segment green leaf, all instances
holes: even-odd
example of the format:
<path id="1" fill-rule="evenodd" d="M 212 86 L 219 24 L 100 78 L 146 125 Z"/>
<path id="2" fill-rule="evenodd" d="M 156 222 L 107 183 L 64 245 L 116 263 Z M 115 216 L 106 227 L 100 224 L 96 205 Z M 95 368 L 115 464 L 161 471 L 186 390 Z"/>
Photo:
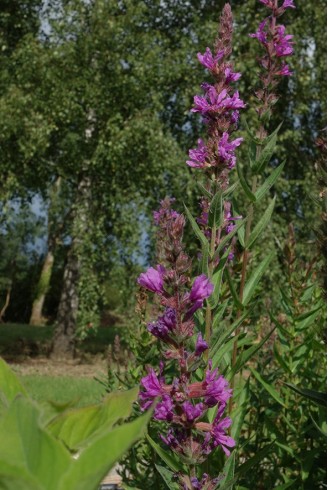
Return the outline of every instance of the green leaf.
<path id="1" fill-rule="evenodd" d="M 235 398 L 236 403 L 236 407 L 233 411 L 231 415 L 233 420 L 231 431 L 231 435 L 237 444 L 239 439 L 242 427 L 247 413 L 249 409 L 249 392 L 250 394 L 249 385 L 249 377 L 241 390 L 238 397 Z"/>
<path id="2" fill-rule="evenodd" d="M 327 405 L 327 393 L 321 392 L 316 391 L 304 388 L 300 388 L 289 383 L 285 383 L 287 386 L 297 393 L 312 401 L 316 403 L 317 405 L 326 407 Z"/>
<path id="3" fill-rule="evenodd" d="M 89 440 L 102 432 L 104 428 L 109 429 L 117 422 L 121 419 L 127 418 L 131 412 L 133 402 L 137 399 L 138 393 L 138 387 L 128 391 L 113 393 L 109 394 L 101 403 L 81 408 L 68 410 L 61 414 L 51 421 L 48 427 L 52 434 L 64 442 L 67 447 L 74 450 L 89 443 Z"/>
<path id="4" fill-rule="evenodd" d="M 257 202 L 261 200 L 265 195 L 267 191 L 271 188 L 279 177 L 284 167 L 285 163 L 285 161 L 277 167 L 265 181 L 257 190 L 255 193 L 255 197 Z"/>
<path id="5" fill-rule="evenodd" d="M 242 125 L 244 126 L 247 133 L 252 141 L 257 144 L 261 144 L 261 140 L 256 136 L 254 134 L 251 130 L 249 126 L 245 116 L 243 115 L 241 118 Z"/>
<path id="6" fill-rule="evenodd" d="M 211 347 L 210 352 L 210 358 L 212 358 L 215 354 L 217 350 L 226 340 L 242 323 L 248 316 L 249 312 L 247 311 L 239 318 L 228 327 L 224 329 L 220 335 L 217 338 L 214 345 Z"/>
<path id="7" fill-rule="evenodd" d="M 0 391 L 2 391 L 9 402 L 13 401 L 15 397 L 19 394 L 26 396 L 28 396 L 27 392 L 23 385 L 5 361 L 0 357 Z"/>
<path id="8" fill-rule="evenodd" d="M 221 485 L 228 483 L 234 478 L 235 470 L 235 465 L 236 455 L 234 451 L 228 458 L 224 466 L 223 473 L 225 477 L 221 482 L 221 484 L 219 488 L 221 488 Z M 230 486 L 231 490 L 233 490 L 233 486 Z"/>
<path id="9" fill-rule="evenodd" d="M 222 222 L 222 214 L 223 210 L 222 199 L 222 192 L 218 191 L 213 198 L 210 204 L 208 216 L 208 220 L 209 226 L 211 229 L 213 226 L 220 227 Z"/>
<path id="10" fill-rule="evenodd" d="M 242 219 L 244 220 L 239 220 L 232 231 L 221 239 L 219 244 L 213 256 L 214 259 L 218 258 L 221 251 L 224 247 L 228 245 L 233 237 L 245 223 L 247 219 Z"/>
<path id="11" fill-rule="evenodd" d="M 100 436 L 93 440 L 91 444 L 81 452 L 78 459 L 71 466 L 68 472 L 64 475 L 56 489 L 57 490 L 89 490 L 97 487 L 108 472 L 130 447 L 134 443 L 139 439 L 144 436 L 148 422 L 152 414 L 151 410 L 144 415 L 129 423 L 123 424 L 113 429 L 104 430 Z"/>
<path id="12" fill-rule="evenodd" d="M 207 242 L 206 245 L 202 245 L 202 249 L 201 266 L 201 272 L 207 276 L 209 275 L 208 265 L 209 263 L 209 254 L 210 252 L 209 245 Z"/>
<path id="13" fill-rule="evenodd" d="M 240 183 L 246 195 L 250 200 L 252 202 L 256 202 L 256 198 L 255 196 L 248 185 L 243 175 L 240 163 L 237 162 L 237 171 Z"/>
<path id="14" fill-rule="evenodd" d="M 170 471 L 166 468 L 162 466 L 155 464 L 155 466 L 158 472 L 159 472 L 167 486 L 170 490 L 179 490 L 179 488 L 178 484 L 173 481 L 174 473 Z"/>
<path id="15" fill-rule="evenodd" d="M 281 485 L 279 485 L 276 487 L 274 487 L 274 490 L 285 490 L 290 487 L 295 483 L 295 480 L 290 480 L 290 481 L 285 483 Z"/>
<path id="16" fill-rule="evenodd" d="M 239 183 L 238 181 L 236 182 L 230 186 L 230 187 L 223 191 L 222 195 L 223 197 L 227 197 L 234 192 L 239 185 Z"/>
<path id="17" fill-rule="evenodd" d="M 257 380 L 274 399 L 281 405 L 286 408 L 286 406 L 284 402 L 281 398 L 279 394 L 270 384 L 265 381 L 257 371 L 250 366 L 247 368 L 249 368 L 253 375 Z"/>
<path id="18" fill-rule="evenodd" d="M 204 247 L 208 246 L 208 241 L 207 239 L 200 229 L 197 223 L 190 212 L 188 208 L 184 205 L 186 213 L 186 214 L 194 232 L 201 243 Z"/>
<path id="19" fill-rule="evenodd" d="M 271 252 L 271 254 L 267 255 L 263 260 L 252 273 L 251 277 L 250 277 L 245 286 L 243 294 L 243 300 L 242 302 L 245 307 L 249 302 L 253 296 L 256 290 L 256 288 L 261 278 L 265 272 L 270 263 L 274 256 L 274 252 Z"/>
<path id="20" fill-rule="evenodd" d="M 231 370 L 228 375 L 228 380 L 231 380 L 234 375 L 246 364 L 248 360 L 254 356 L 256 352 L 257 352 L 273 333 L 276 327 L 275 327 L 257 344 L 253 345 L 245 351 L 241 353 L 241 354 L 237 359 L 237 361 L 235 365 Z"/>
<path id="21" fill-rule="evenodd" d="M 276 197 L 274 197 L 267 208 L 259 221 L 254 228 L 250 235 L 247 243 L 246 244 L 246 249 L 250 249 L 262 232 L 266 227 L 270 221 L 271 217 L 275 204 Z"/>
<path id="22" fill-rule="evenodd" d="M 4 462 L 10 465 L 15 464 L 17 467 L 17 474 L 19 474 L 20 470 L 33 476 L 38 482 L 41 488 L 49 490 L 58 490 L 58 480 L 60 476 L 65 474 L 68 469 L 71 462 L 71 458 L 69 453 L 62 443 L 54 439 L 44 428 L 40 426 L 40 412 L 30 399 L 18 396 L 12 403 L 8 410 L 2 417 L 0 421 L 0 461 Z"/>
<path id="23" fill-rule="evenodd" d="M 167 465 L 173 472 L 180 472 L 183 467 L 182 465 L 171 452 L 168 451 L 163 449 L 148 435 L 146 437 L 148 441 L 153 448 L 160 457 Z"/>
<path id="24" fill-rule="evenodd" d="M 0 460 L 0 488 L 4 490 L 45 490 L 45 488 L 38 482 L 36 478 L 25 469 L 14 462 L 11 464 L 4 461 Z"/>
<path id="25" fill-rule="evenodd" d="M 278 362 L 280 365 L 287 373 L 292 374 L 292 373 L 289 367 L 280 354 L 277 347 L 276 342 L 274 344 L 274 349 L 273 347 L 275 357 Z"/>
<path id="26" fill-rule="evenodd" d="M 227 268 L 225 268 L 224 271 L 224 276 L 226 279 L 228 283 L 233 300 L 238 309 L 242 309 L 245 307 L 244 306 L 240 301 L 240 300 L 236 291 L 231 277 L 229 272 Z"/>
<path id="27" fill-rule="evenodd" d="M 202 195 L 203 195 L 209 199 L 212 199 L 212 194 L 199 182 L 197 182 L 197 184 L 202 193 Z"/>
<path id="28" fill-rule="evenodd" d="M 275 441 L 272 442 L 260 450 L 256 452 L 254 456 L 250 458 L 236 469 L 236 474 L 239 476 L 243 475 L 243 474 L 248 472 L 252 467 L 260 463 L 265 457 L 273 448 L 274 444 L 275 446 Z"/>
<path id="29" fill-rule="evenodd" d="M 209 297 L 208 302 L 213 310 L 216 307 L 218 303 L 220 298 L 220 294 L 222 279 L 224 271 L 228 258 L 230 251 L 228 249 L 220 260 L 218 267 L 214 274 L 213 273 L 212 281 L 214 288 L 212 295 Z"/>
<path id="30" fill-rule="evenodd" d="M 264 169 L 266 165 L 270 160 L 274 152 L 277 140 L 277 136 L 282 124 L 282 122 L 266 139 L 264 143 L 265 145 L 260 154 L 256 159 L 256 160 L 251 167 L 254 173 L 261 174 Z"/>

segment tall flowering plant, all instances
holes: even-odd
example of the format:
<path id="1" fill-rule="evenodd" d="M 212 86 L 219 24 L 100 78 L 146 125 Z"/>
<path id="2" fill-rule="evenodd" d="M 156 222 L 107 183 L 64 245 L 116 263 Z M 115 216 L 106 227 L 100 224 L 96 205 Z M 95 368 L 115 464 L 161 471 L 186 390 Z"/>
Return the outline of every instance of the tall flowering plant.
<path id="1" fill-rule="evenodd" d="M 190 150 L 187 165 L 200 174 L 202 196 L 200 202 L 200 216 L 195 219 L 186 207 L 185 213 L 201 245 L 201 251 L 197 258 L 201 272 L 193 281 L 190 275 L 192 260 L 188 255 L 183 244 L 183 235 L 186 222 L 185 217 L 172 209 L 172 200 L 166 198 L 153 216 L 158 227 L 159 249 L 159 263 L 139 276 L 138 284 L 153 294 L 159 313 L 158 317 L 147 324 L 147 329 L 159 340 L 163 358 L 157 369 L 149 368 L 147 376 L 142 378 L 139 399 L 142 411 L 154 405 L 154 418 L 166 424 L 168 429 L 159 435 L 163 445 L 172 451 L 172 457 L 149 437 L 151 444 L 171 469 L 158 468 L 169 487 L 183 490 L 224 488 L 234 473 L 234 458 L 230 457 L 225 465 L 222 455 L 229 456 L 236 443 L 244 415 L 244 407 L 247 398 L 246 391 L 240 396 L 234 424 L 225 413 L 229 402 L 229 412 L 233 414 L 232 391 L 234 376 L 263 343 L 245 348 L 238 358 L 239 341 L 245 346 L 245 339 L 241 339 L 239 329 L 247 314 L 247 306 L 253 297 L 259 281 L 273 256 L 267 257 L 246 281 L 246 267 L 249 250 L 268 222 L 268 214 L 272 214 L 273 204 L 251 233 L 252 207 L 244 218 L 233 212 L 231 196 L 239 183 L 253 203 L 261 199 L 272 186 L 283 168 L 277 170 L 256 190 L 256 184 L 250 189 L 237 161 L 237 150 L 244 138 L 233 136 L 238 127 L 240 111 L 246 107 L 235 86 L 242 74 L 235 71 L 231 61 L 233 22 L 230 5 L 226 4 L 221 15 L 218 33 L 213 50 L 207 47 L 204 53 L 197 53 L 198 61 L 212 74 L 213 82 L 201 84 L 202 94 L 195 96 L 192 112 L 200 114 L 207 131 L 207 139 L 199 139 L 196 148 Z M 291 42 L 280 29 L 280 38 L 277 42 L 276 23 L 270 20 L 267 27 L 261 25 L 260 30 L 268 32 L 261 38 L 267 50 L 261 62 L 270 77 L 260 76 L 264 85 L 263 94 L 258 93 L 258 112 L 261 122 L 273 103 L 272 91 L 277 77 L 287 75 L 287 65 L 280 66 L 275 46 Z M 268 137 L 261 125 L 260 135 L 255 136 L 248 130 L 258 147 L 252 167 L 259 171 L 270 158 L 273 152 L 277 131 Z M 243 270 L 239 284 L 239 296 L 229 273 L 229 265 L 234 259 L 237 236 L 240 244 L 244 249 Z M 232 299 L 237 306 L 237 315 L 225 332 L 219 325 L 230 300 L 220 301 L 223 282 L 226 290 L 230 288 Z M 279 9 L 274 2 L 264 2 L 272 9 L 274 18 L 292 3 Z M 230 173 L 237 166 L 239 181 L 231 186 Z M 214 461 L 215 474 L 209 475 L 207 469 L 213 467 L 208 460 Z M 254 458 L 254 464 L 261 456 L 261 451 Z M 227 358 L 231 353 L 231 363 Z"/>

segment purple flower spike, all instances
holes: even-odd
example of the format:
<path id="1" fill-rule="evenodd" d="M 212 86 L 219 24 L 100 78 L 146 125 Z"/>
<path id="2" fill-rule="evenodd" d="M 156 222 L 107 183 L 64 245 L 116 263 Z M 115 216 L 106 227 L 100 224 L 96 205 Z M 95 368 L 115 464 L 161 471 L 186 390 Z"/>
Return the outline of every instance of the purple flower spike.
<path id="1" fill-rule="evenodd" d="M 292 72 L 287 64 L 283 64 L 280 70 L 276 72 L 276 75 L 287 76 L 292 76 L 293 74 L 293 72 Z"/>
<path id="2" fill-rule="evenodd" d="M 291 55 L 293 53 L 293 49 L 291 40 L 293 37 L 293 35 L 285 35 L 285 26 L 281 25 L 279 25 L 276 29 L 276 33 L 274 41 L 274 46 L 277 58 L 278 57 L 282 57 Z"/>
<path id="3" fill-rule="evenodd" d="M 164 391 L 160 382 L 154 370 L 150 368 L 148 375 L 141 379 L 141 383 L 145 390 L 139 393 L 139 398 L 141 402 L 141 406 L 142 410 L 146 410 L 152 403 L 154 398 L 163 394 Z"/>
<path id="4" fill-rule="evenodd" d="M 198 139 L 198 148 L 189 150 L 189 156 L 191 159 L 186 162 L 188 166 L 196 168 L 202 168 L 204 167 L 206 163 L 207 153 L 207 148 L 202 139 Z"/>
<path id="5" fill-rule="evenodd" d="M 265 45 L 267 44 L 267 32 L 266 34 L 267 19 L 266 19 L 260 23 L 258 29 L 255 33 L 249 34 L 249 37 L 256 38 L 260 41 L 259 42 Z"/>
<path id="6" fill-rule="evenodd" d="M 222 50 L 217 52 L 217 53 L 214 57 L 213 55 L 210 49 L 210 48 L 207 47 L 204 54 L 199 53 L 198 52 L 197 57 L 201 64 L 210 70 L 214 70 L 215 69 L 218 62 L 224 55 L 224 51 Z"/>
<path id="7" fill-rule="evenodd" d="M 145 273 L 141 273 L 137 281 L 139 285 L 149 290 L 158 294 L 162 294 L 164 292 L 163 288 L 164 282 L 163 275 L 164 277 L 165 270 L 162 266 L 158 265 L 156 269 L 151 267 Z"/>
<path id="8" fill-rule="evenodd" d="M 204 351 L 208 349 L 208 346 L 205 340 L 203 340 L 201 333 L 199 333 L 197 338 L 196 345 L 195 354 L 196 356 L 200 356 Z"/>
<path id="9" fill-rule="evenodd" d="M 195 302 L 206 299 L 207 298 L 211 295 L 214 289 L 214 287 L 205 274 L 201 274 L 200 276 L 197 276 L 192 286 L 192 288 L 190 292 L 189 299 L 191 302 Z"/>

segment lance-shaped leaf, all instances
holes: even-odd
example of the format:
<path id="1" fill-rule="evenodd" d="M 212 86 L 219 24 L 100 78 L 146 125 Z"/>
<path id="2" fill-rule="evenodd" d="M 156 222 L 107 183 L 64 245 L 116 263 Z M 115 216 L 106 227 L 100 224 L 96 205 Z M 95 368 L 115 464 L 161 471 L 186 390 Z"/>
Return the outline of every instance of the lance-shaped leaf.
<path id="1" fill-rule="evenodd" d="M 256 288 L 261 278 L 265 272 L 269 265 L 275 254 L 276 253 L 272 252 L 267 256 L 263 260 L 252 273 L 249 279 L 246 283 L 243 293 L 243 300 L 242 302 L 245 307 L 249 302 L 253 296 L 256 290 Z"/>
<path id="2" fill-rule="evenodd" d="M 221 329 L 221 333 L 216 339 L 215 343 L 212 348 L 211 346 L 210 353 L 210 358 L 212 358 L 220 347 L 230 336 L 242 323 L 248 316 L 250 311 L 246 311 L 240 318 L 238 318 L 232 323 L 230 327 L 223 329 Z"/>
<path id="3" fill-rule="evenodd" d="M 218 267 L 216 271 L 213 275 L 211 282 L 213 283 L 214 287 L 213 293 L 212 294 L 208 299 L 208 304 L 210 305 L 211 309 L 214 309 L 217 305 L 219 301 L 220 296 L 220 292 L 224 270 L 227 262 L 230 251 L 229 248 L 222 257 L 219 263 Z"/>
<path id="4" fill-rule="evenodd" d="M 242 124 L 245 128 L 245 129 L 251 140 L 255 143 L 260 145 L 262 144 L 262 140 L 259 139 L 251 130 L 245 116 L 241 116 L 241 120 Z"/>
<path id="5" fill-rule="evenodd" d="M 224 248 L 226 246 L 230 243 L 231 240 L 234 236 L 244 224 L 246 220 L 247 219 L 242 219 L 237 222 L 232 231 L 221 239 L 219 244 L 213 256 L 214 259 L 218 258 L 220 253 Z"/>
<path id="6" fill-rule="evenodd" d="M 260 155 L 257 157 L 255 162 L 251 163 L 251 167 L 254 173 L 261 174 L 264 169 L 266 165 L 270 160 L 274 152 L 277 140 L 277 136 L 279 131 L 282 124 L 282 122 L 266 139 L 264 142 L 265 146 L 261 150 Z"/>
<path id="7" fill-rule="evenodd" d="M 208 241 L 204 234 L 203 234 L 196 221 L 189 210 L 186 206 L 184 206 L 185 208 L 186 214 L 194 232 L 197 237 L 200 241 L 202 245 L 206 247 L 206 244 L 208 247 Z"/>
<path id="8" fill-rule="evenodd" d="M 244 307 L 240 300 L 236 291 L 230 274 L 228 269 L 226 267 L 224 270 L 224 276 L 226 279 L 228 283 L 233 300 L 238 309 L 243 309 Z"/>
<path id="9" fill-rule="evenodd" d="M 237 171 L 240 183 L 245 193 L 250 200 L 252 202 L 256 202 L 256 197 L 254 193 L 251 190 L 243 174 L 240 163 L 237 163 Z"/>
<path id="10" fill-rule="evenodd" d="M 236 182 L 230 186 L 230 187 L 223 191 L 222 195 L 223 197 L 227 197 L 234 192 L 239 185 L 239 183 L 238 181 Z"/>
<path id="11" fill-rule="evenodd" d="M 175 456 L 171 451 L 169 451 L 162 449 L 148 434 L 146 437 L 148 441 L 155 451 L 171 470 L 174 472 L 184 471 L 184 469 L 183 465 Z"/>
<path id="12" fill-rule="evenodd" d="M 218 191 L 213 198 L 210 204 L 208 216 L 208 222 L 210 227 L 212 228 L 213 226 L 220 227 L 222 222 L 223 214 L 222 193 L 221 191 Z"/>
<path id="13" fill-rule="evenodd" d="M 286 408 L 286 406 L 284 402 L 277 391 L 270 384 L 265 381 L 257 371 L 250 366 L 249 367 L 249 368 L 253 375 L 257 380 L 271 396 L 273 398 L 281 405 Z"/>
<path id="14" fill-rule="evenodd" d="M 179 490 L 179 486 L 178 485 L 174 480 L 174 473 L 166 468 L 160 465 L 155 465 L 156 468 L 158 472 L 159 472 L 167 486 L 170 490 Z"/>
<path id="15" fill-rule="evenodd" d="M 231 435 L 236 442 L 237 443 L 239 439 L 242 427 L 247 413 L 249 409 L 249 392 L 250 394 L 249 385 L 249 377 L 245 384 L 242 388 L 237 398 L 235 398 L 236 404 L 235 408 L 231 415 L 233 422 L 231 429 Z"/>
<path id="16" fill-rule="evenodd" d="M 209 245 L 207 242 L 205 245 L 202 245 L 201 267 L 201 272 L 207 276 L 209 276 L 209 271 L 208 267 L 209 261 L 210 252 Z"/>
<path id="17" fill-rule="evenodd" d="M 208 199 L 212 199 L 212 194 L 199 182 L 197 182 L 197 184 L 202 193 L 202 195 L 206 196 Z"/>
<path id="18" fill-rule="evenodd" d="M 247 243 L 246 244 L 246 249 L 250 249 L 266 227 L 270 221 L 275 204 L 276 197 L 274 197 L 265 211 L 263 215 L 257 224 L 254 228 L 250 235 Z"/>
<path id="19" fill-rule="evenodd" d="M 235 365 L 228 374 L 228 380 L 231 380 L 234 375 L 241 369 L 244 367 L 248 360 L 254 356 L 255 354 L 262 346 L 268 339 L 272 334 L 276 327 L 275 327 L 258 343 L 253 345 L 245 351 L 240 354 Z"/>
<path id="20" fill-rule="evenodd" d="M 219 488 L 220 488 L 227 483 L 230 483 L 233 478 L 234 478 L 235 473 L 236 459 L 236 455 L 234 451 L 229 457 L 224 466 L 224 468 L 223 472 L 225 476 L 223 480 L 221 480 Z M 233 490 L 233 486 L 232 483 L 230 489 Z"/>
<path id="21" fill-rule="evenodd" d="M 317 391 L 304 388 L 300 388 L 289 383 L 285 383 L 287 386 L 297 393 L 312 401 L 316 403 L 317 405 L 326 407 L 327 405 L 327 393 Z"/>
<path id="22" fill-rule="evenodd" d="M 273 186 L 279 177 L 284 167 L 285 163 L 285 161 L 279 165 L 275 170 L 273 170 L 271 174 L 265 181 L 257 190 L 255 193 L 255 197 L 257 202 L 261 200 L 265 195 L 269 189 Z"/>

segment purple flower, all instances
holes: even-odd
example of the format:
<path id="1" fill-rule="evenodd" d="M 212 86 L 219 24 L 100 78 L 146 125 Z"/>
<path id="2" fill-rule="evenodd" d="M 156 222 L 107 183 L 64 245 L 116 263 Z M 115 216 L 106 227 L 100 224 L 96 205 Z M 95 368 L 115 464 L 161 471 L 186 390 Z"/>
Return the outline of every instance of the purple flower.
<path id="1" fill-rule="evenodd" d="M 226 97 L 221 103 L 221 107 L 223 107 L 227 109 L 237 109 L 244 108 L 247 106 L 246 105 L 239 97 L 239 93 L 237 90 L 233 95 L 232 97 Z"/>
<path id="2" fill-rule="evenodd" d="M 235 446 L 235 440 L 226 434 L 225 429 L 229 428 L 232 422 L 232 421 L 229 417 L 223 418 L 225 419 L 219 420 L 216 416 L 215 422 L 214 420 L 213 427 L 211 432 L 213 439 L 213 446 L 216 447 L 220 445 L 227 456 L 229 456 L 230 452 L 228 448 L 231 448 Z"/>
<path id="3" fill-rule="evenodd" d="M 203 415 L 204 409 L 204 405 L 203 403 L 199 403 L 195 405 L 193 405 L 190 401 L 186 401 L 182 404 L 182 408 L 185 414 L 188 421 L 188 422 L 192 422 L 196 419 Z"/>
<path id="4" fill-rule="evenodd" d="M 225 406 L 228 400 L 232 395 L 232 389 L 227 389 L 229 385 L 227 380 L 221 375 L 218 375 L 218 370 L 217 368 L 212 371 L 208 370 L 206 373 L 205 382 L 204 380 L 205 390 L 205 402 L 209 407 L 213 407 L 219 402 Z"/>
<path id="5" fill-rule="evenodd" d="M 147 327 L 148 331 L 152 333 L 155 336 L 163 340 L 167 338 L 169 332 L 173 330 L 176 325 L 176 311 L 172 308 L 166 308 L 164 315 L 158 318 L 159 319 L 155 322 L 148 323 Z"/>
<path id="6" fill-rule="evenodd" d="M 287 8 L 296 8 L 294 4 L 294 0 L 284 0 L 282 7 L 282 8 L 286 9 Z"/>
<path id="7" fill-rule="evenodd" d="M 287 76 L 292 76 L 293 74 L 293 72 L 292 72 L 287 64 L 283 64 L 280 70 L 276 72 L 276 75 Z"/>
<path id="8" fill-rule="evenodd" d="M 256 38 L 260 41 L 259 42 L 265 45 L 267 44 L 267 35 L 266 31 L 267 19 L 264 19 L 259 25 L 258 29 L 255 33 L 249 34 L 249 37 Z"/>
<path id="9" fill-rule="evenodd" d="M 202 168 L 205 166 L 207 155 L 207 148 L 202 139 L 198 139 L 198 148 L 189 150 L 189 156 L 191 159 L 186 162 L 188 166 L 196 168 Z"/>
<path id="10" fill-rule="evenodd" d="M 159 265 L 155 268 L 150 267 L 145 273 L 141 273 L 137 281 L 139 285 L 149 290 L 159 294 L 161 294 L 165 291 L 163 289 L 164 281 L 163 277 L 165 272 L 165 268 Z"/>
<path id="11" fill-rule="evenodd" d="M 198 52 L 197 57 L 201 64 L 210 70 L 214 70 L 215 69 L 218 62 L 224 55 L 224 50 L 218 51 L 216 55 L 214 57 L 213 55 L 210 49 L 210 48 L 207 47 L 204 54 L 199 53 Z"/>
<path id="12" fill-rule="evenodd" d="M 229 83 L 237 81 L 241 77 L 241 73 L 234 73 L 229 67 L 225 69 L 226 84 L 227 83 Z"/>
<path id="13" fill-rule="evenodd" d="M 236 162 L 236 158 L 234 154 L 235 149 L 240 145 L 243 140 L 243 138 L 238 138 L 234 140 L 229 142 L 229 134 L 226 132 L 224 132 L 219 142 L 218 143 L 218 149 L 219 155 L 224 162 L 227 163 L 228 167 L 230 168 L 234 167 Z"/>
<path id="14" fill-rule="evenodd" d="M 290 55 L 293 53 L 293 49 L 291 40 L 293 37 L 293 35 L 285 35 L 285 26 L 281 25 L 280 25 L 276 27 L 276 33 L 274 39 L 274 46 L 277 58 L 278 57 L 282 57 Z"/>
<path id="15" fill-rule="evenodd" d="M 168 395 L 164 395 L 162 399 L 162 402 L 159 402 L 156 406 L 154 413 L 154 418 L 158 420 L 161 420 L 172 421 L 174 415 L 173 410 L 173 406 L 174 408 L 173 402 L 170 396 Z"/>
<path id="16" fill-rule="evenodd" d="M 189 295 L 189 299 L 191 302 L 195 302 L 206 299 L 207 298 L 211 295 L 214 289 L 214 287 L 205 274 L 201 274 L 200 276 L 197 276 L 193 284 Z"/>
<path id="17" fill-rule="evenodd" d="M 161 395 L 165 393 L 161 384 L 154 370 L 150 368 L 148 375 L 141 379 L 141 383 L 146 390 L 139 393 L 139 397 L 141 401 L 141 409 L 146 410 L 152 403 L 154 398 Z"/>
<path id="18" fill-rule="evenodd" d="M 206 341 L 203 340 L 201 333 L 199 333 L 197 339 L 196 343 L 195 354 L 196 356 L 200 356 L 204 351 L 208 349 L 208 345 L 207 345 Z"/>

